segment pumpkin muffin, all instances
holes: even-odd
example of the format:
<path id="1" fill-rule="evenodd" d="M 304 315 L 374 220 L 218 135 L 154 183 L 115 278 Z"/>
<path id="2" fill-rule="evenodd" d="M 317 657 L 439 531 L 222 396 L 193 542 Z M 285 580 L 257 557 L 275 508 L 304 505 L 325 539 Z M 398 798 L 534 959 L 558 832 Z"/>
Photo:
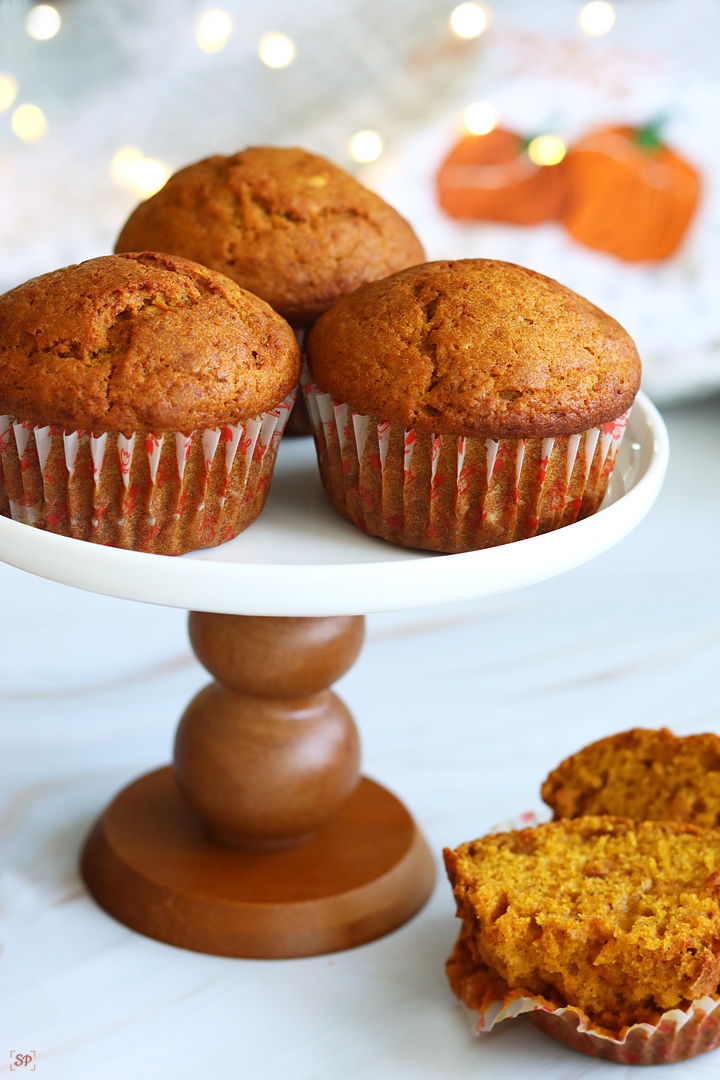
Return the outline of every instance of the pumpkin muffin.
<path id="1" fill-rule="evenodd" d="M 214 156 L 177 171 L 160 191 L 136 208 L 121 231 L 115 252 L 155 250 L 184 256 L 227 275 L 238 284 L 264 299 L 295 327 L 302 346 L 307 329 L 341 296 L 351 293 L 362 284 L 423 261 L 424 252 L 410 225 L 382 199 L 326 159 L 298 148 L 252 147 L 230 156 Z M 306 415 L 299 428 L 311 432 Z"/>
<path id="2" fill-rule="evenodd" d="M 361 528 L 403 546 L 450 552 L 470 550 L 530 537 L 565 525 L 596 511 L 602 501 L 640 378 L 640 362 L 632 339 L 614 319 L 555 281 L 522 267 L 490 260 L 425 263 L 363 287 L 335 304 L 315 325 L 308 340 L 309 379 L 303 383 L 313 422 L 323 482 L 336 508 Z"/>
<path id="3" fill-rule="evenodd" d="M 109 545 L 172 554 L 217 544 L 236 535 L 255 519 L 264 504 L 277 446 L 299 372 L 300 353 L 291 327 L 266 304 L 225 277 L 187 260 L 161 254 L 147 253 L 101 257 L 36 278 L 0 297 L 0 436 L 4 505 L 14 519 L 62 534 Z"/>
<path id="4" fill-rule="evenodd" d="M 606 816 L 592 816 L 487 836 L 444 853 L 463 929 L 447 968 L 454 993 L 484 1018 L 499 1006 L 513 1016 L 530 1008 L 557 1037 L 563 1038 L 563 1023 L 590 1032 L 596 1043 L 572 1044 L 591 1053 L 610 1057 L 635 1025 L 645 1025 L 645 1062 L 689 1056 L 668 1037 L 684 1026 L 670 1010 L 692 1011 L 695 1002 L 704 1018 L 714 1016 L 720 972 L 720 831 L 666 822 L 637 822 Z M 706 1029 L 699 1043 L 684 1048 L 693 1054 L 720 1042 L 720 1023 L 712 1020 L 712 1039 Z"/>
<path id="5" fill-rule="evenodd" d="M 137 207 L 124 226 L 117 241 L 115 252 L 155 250 L 184 256 L 225 274 L 244 288 L 263 298 L 295 327 L 307 327 L 343 295 L 351 293 L 362 284 L 423 260 L 424 252 L 410 225 L 390 206 L 328 160 L 298 148 L 252 147 L 228 157 L 216 155 L 175 172 L 161 190 Z"/>
<path id="6" fill-rule="evenodd" d="M 553 809 L 555 819 L 601 814 L 618 815 L 636 820 L 675 821 L 710 827 L 720 826 L 720 737 L 712 733 L 679 737 L 665 728 L 658 730 L 634 729 L 599 740 L 564 760 L 546 779 L 541 788 L 542 799 Z"/>

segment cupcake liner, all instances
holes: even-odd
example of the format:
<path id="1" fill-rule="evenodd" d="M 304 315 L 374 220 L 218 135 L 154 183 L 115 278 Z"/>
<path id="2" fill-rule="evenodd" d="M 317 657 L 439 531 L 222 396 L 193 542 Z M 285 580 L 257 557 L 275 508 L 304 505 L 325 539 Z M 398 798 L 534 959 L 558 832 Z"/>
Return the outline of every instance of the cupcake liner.
<path id="1" fill-rule="evenodd" d="M 620 1063 L 651 1065 L 679 1062 L 720 1047 L 720 999 L 708 996 L 690 1003 L 685 1010 L 675 1009 L 663 1013 L 656 1025 L 638 1024 L 625 1028 L 620 1039 L 593 1030 L 592 1025 L 580 1011 L 568 1008 L 561 1010 L 543 1009 L 531 1015 L 532 1022 L 547 1034 L 580 1052 Z"/>
<path id="2" fill-rule="evenodd" d="M 296 394 L 294 390 L 281 404 L 258 417 L 219 428 L 198 430 L 188 434 L 177 432 L 120 434 L 113 431 L 96 436 L 85 430 L 67 432 L 58 426 L 37 426 L 9 415 L 0 415 L 0 513 L 24 523 L 56 533 L 101 544 L 163 554 L 179 554 L 201 547 L 214 546 L 235 536 L 255 520 L 264 505 L 280 439 Z"/>
<path id="3" fill-rule="evenodd" d="M 562 1007 L 542 996 L 510 989 L 501 977 L 473 959 L 462 930 L 449 963 L 453 970 L 451 981 L 453 990 L 462 1001 L 471 1029 L 480 1036 L 491 1031 L 496 1024 L 528 1013 L 533 1023 L 545 1033 L 575 1050 L 591 1056 L 626 1064 L 656 1065 L 677 1062 L 720 1047 L 720 995 L 707 996 L 661 1014 L 655 1024 L 644 1022 L 627 1026 L 616 1034 L 595 1025 L 579 1007 L 570 1006 Z M 533 812 L 526 812 L 488 830 L 492 833 L 535 826 L 539 821 Z"/>
<path id="4" fill-rule="evenodd" d="M 398 545 L 448 552 L 473 550 L 526 538 L 562 527 L 595 512 L 603 500 L 629 416 L 629 410 L 615 420 L 576 435 L 528 439 L 495 439 L 432 434 L 359 414 L 315 385 L 305 367 L 301 384 L 313 427 L 322 481 L 335 507 L 358 527 Z"/>
<path id="5" fill-rule="evenodd" d="M 306 436 L 314 433 L 303 396 L 299 394 L 290 415 L 286 428 L 286 436 Z M 311 326 L 293 327 L 298 345 L 304 358 L 306 342 Z"/>
<path id="6" fill-rule="evenodd" d="M 310 327 L 306 326 L 301 327 L 294 327 L 293 330 L 299 347 L 302 353 L 305 354 L 305 345 Z"/>
<path id="7" fill-rule="evenodd" d="M 508 990 L 504 996 L 481 1008 L 472 1004 L 472 996 L 480 991 L 480 974 L 477 970 L 468 980 L 462 996 L 469 1023 L 476 1034 L 481 1035 L 490 1031 L 500 1022 L 529 1013 L 533 1023 L 548 1035 L 582 1053 L 620 1063 L 649 1065 L 677 1062 L 717 1048 L 720 1044 L 720 997 L 707 996 L 687 1004 L 685 1009 L 673 1009 L 662 1013 L 656 1024 L 640 1023 L 623 1028 L 617 1035 L 596 1027 L 583 1011 L 573 1006 L 558 1007 L 545 998 Z M 499 981 L 495 975 L 493 985 Z"/>

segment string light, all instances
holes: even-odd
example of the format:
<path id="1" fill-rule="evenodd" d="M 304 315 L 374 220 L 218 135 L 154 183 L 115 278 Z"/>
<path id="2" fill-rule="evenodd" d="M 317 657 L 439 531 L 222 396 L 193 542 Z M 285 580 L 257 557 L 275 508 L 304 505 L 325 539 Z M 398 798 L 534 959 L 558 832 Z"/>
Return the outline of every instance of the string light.
<path id="1" fill-rule="evenodd" d="M 548 166 L 557 164 L 564 158 L 566 151 L 565 145 L 559 137 L 552 135 L 543 135 L 535 138 L 527 145 L 527 155 L 533 163 L 540 166 Z"/>
<path id="2" fill-rule="evenodd" d="M 378 158 L 382 152 L 383 146 L 382 141 L 378 135 L 371 131 L 361 131 L 352 138 L 350 145 L 350 149 L 353 157 L 357 160 L 363 162 L 369 162 Z"/>
<path id="3" fill-rule="evenodd" d="M 497 117 L 494 109 L 489 104 L 483 103 L 475 103 L 467 108 L 464 114 L 464 123 L 467 130 L 474 134 L 479 135 L 487 134 L 497 126 Z"/>
<path id="4" fill-rule="evenodd" d="M 294 59 L 295 49 L 293 42 L 282 33 L 272 32 L 263 36 L 259 44 L 259 53 L 262 60 L 266 65 L 272 68 L 279 68 L 287 66 Z"/>
<path id="5" fill-rule="evenodd" d="M 119 149 L 113 157 L 111 169 L 113 174 L 119 179 L 130 184 L 141 195 L 148 197 L 158 191 L 165 183 L 167 179 L 167 169 L 159 162 L 152 159 L 147 159 L 139 148 L 132 146 L 126 146 Z"/>
<path id="6" fill-rule="evenodd" d="M 612 5 L 604 0 L 593 0 L 582 8 L 579 17 L 579 25 L 588 35 L 599 36 L 609 31 L 615 22 L 615 13 Z"/>
<path id="7" fill-rule="evenodd" d="M 225 46 L 232 30 L 232 19 L 228 13 L 220 9 L 212 9 L 205 12 L 198 21 L 196 32 L 196 40 L 199 47 L 204 51 L 210 53 L 219 51 Z"/>
<path id="8" fill-rule="evenodd" d="M 57 34 L 61 25 L 61 16 L 55 7 L 45 4 L 40 4 L 30 9 L 25 20 L 25 29 L 30 36 L 37 40 L 49 40 Z"/>
<path id="9" fill-rule="evenodd" d="M 139 193 L 148 197 L 161 189 L 167 180 L 167 170 L 160 162 L 150 159 L 144 159 L 133 166 L 129 178 L 130 182 Z"/>
<path id="10" fill-rule="evenodd" d="M 32 141 L 38 139 L 45 133 L 47 126 L 47 121 L 41 109 L 33 104 L 24 104 L 15 109 L 12 115 L 11 124 L 14 134 L 24 141 Z"/>
<path id="11" fill-rule="evenodd" d="M 18 89 L 18 83 L 14 76 L 8 73 L 0 73 L 0 111 L 4 111 L 10 107 L 14 101 L 16 97 Z"/>
<path id="12" fill-rule="evenodd" d="M 470 39 L 479 36 L 487 27 L 489 20 L 489 14 L 488 9 L 476 3 L 467 2 L 459 5 L 452 12 L 450 18 L 450 25 L 455 34 L 464 39 Z"/>
<path id="13" fill-rule="evenodd" d="M 112 172 L 117 178 L 131 183 L 132 170 L 138 163 L 144 160 L 144 156 L 142 152 L 139 148 L 131 146 L 126 146 L 119 149 L 115 154 L 112 160 Z"/>

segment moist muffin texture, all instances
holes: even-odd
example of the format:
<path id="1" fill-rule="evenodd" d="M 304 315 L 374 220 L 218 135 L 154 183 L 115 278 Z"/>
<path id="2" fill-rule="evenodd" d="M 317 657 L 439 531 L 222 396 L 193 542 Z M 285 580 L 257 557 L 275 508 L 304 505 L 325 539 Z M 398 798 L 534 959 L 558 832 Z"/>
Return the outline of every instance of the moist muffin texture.
<path id="1" fill-rule="evenodd" d="M 447 968 L 454 991 L 469 1004 L 482 1007 L 506 993 L 516 996 L 539 996 L 554 1007 L 573 1006 L 582 1010 L 597 1029 L 616 1035 L 625 1027 L 640 1022 L 655 1024 L 664 1011 L 716 993 L 720 976 L 720 832 L 674 823 L 634 823 L 621 819 L 599 816 L 557 822 L 530 829 L 491 835 L 444 853 L 464 931 Z"/>
<path id="2" fill-rule="evenodd" d="M 720 737 L 712 733 L 677 737 L 667 729 L 654 730 L 632 729 L 603 739 L 586 747 L 563 761 L 546 779 L 541 790 L 543 800 L 553 809 L 555 819 L 601 814 L 618 815 L 636 820 L 679 821 L 707 827 L 720 826 Z"/>
<path id="3" fill-rule="evenodd" d="M 630 407 L 640 385 L 640 362 L 633 340 L 615 320 L 584 299 L 553 280 L 519 266 L 491 260 L 473 259 L 423 264 L 362 287 L 353 296 L 340 300 L 314 327 L 307 346 L 311 372 L 318 386 L 357 411 L 420 430 L 497 439 L 574 434 L 616 419 Z"/>
<path id="4" fill-rule="evenodd" d="M 260 296 L 297 328 L 310 325 L 339 298 L 365 283 L 421 261 L 425 252 L 409 224 L 380 198 L 326 159 L 297 148 L 251 147 L 230 157 L 214 156 L 191 165 L 174 174 L 160 191 L 137 207 L 125 225 L 117 241 L 115 252 L 146 250 L 166 251 L 191 259 L 227 275 L 244 288 Z"/>
<path id="5" fill-rule="evenodd" d="M 300 364 L 299 350 L 291 328 L 267 305 L 226 278 L 187 260 L 162 254 L 148 253 L 101 257 L 36 278 L 0 297 L 0 411 L 32 423 L 87 429 L 96 434 L 108 431 L 187 431 L 215 427 L 258 415 L 282 401 L 298 381 Z"/>

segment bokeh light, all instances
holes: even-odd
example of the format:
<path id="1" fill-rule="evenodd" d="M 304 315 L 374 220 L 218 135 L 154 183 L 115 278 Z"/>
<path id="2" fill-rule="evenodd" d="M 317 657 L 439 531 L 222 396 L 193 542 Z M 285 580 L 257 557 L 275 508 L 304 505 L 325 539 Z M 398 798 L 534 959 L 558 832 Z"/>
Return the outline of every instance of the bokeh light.
<path id="1" fill-rule="evenodd" d="M 144 155 L 139 148 L 132 146 L 126 146 L 119 149 L 112 158 L 112 172 L 119 179 L 130 182 L 133 168 L 140 162 L 144 161 Z"/>
<path id="2" fill-rule="evenodd" d="M 57 34 L 61 25 L 61 18 L 57 9 L 50 5 L 42 4 L 33 7 L 28 13 L 25 20 L 25 29 L 30 36 L 37 40 L 49 40 Z"/>
<path id="3" fill-rule="evenodd" d="M 114 154 L 112 161 L 111 170 L 114 176 L 132 186 L 141 196 L 148 197 L 158 191 L 166 182 L 168 175 L 168 170 L 158 161 L 151 159 L 147 159 L 139 148 L 134 146 L 123 146 Z"/>
<path id="4" fill-rule="evenodd" d="M 540 166 L 548 166 L 558 164 L 564 157 L 566 153 L 566 146 L 559 137 L 552 135 L 542 135 L 531 140 L 527 147 L 527 155 L 533 163 Z"/>
<path id="5" fill-rule="evenodd" d="M 466 109 L 464 115 L 464 124 L 468 131 L 477 135 L 487 134 L 497 126 L 497 116 L 495 111 L 492 106 L 486 103 L 475 103 Z"/>
<path id="6" fill-rule="evenodd" d="M 615 22 L 615 13 L 612 5 L 604 0 L 593 0 L 582 8 L 579 17 L 580 26 L 588 35 L 599 36 L 609 31 Z"/>
<path id="7" fill-rule="evenodd" d="M 295 49 L 293 42 L 282 33 L 272 32 L 263 36 L 259 44 L 259 53 L 262 60 L 266 65 L 272 68 L 279 68 L 287 66 L 294 59 Z"/>
<path id="8" fill-rule="evenodd" d="M 488 11 L 485 7 L 475 3 L 467 2 L 459 5 L 452 12 L 450 18 L 450 25 L 455 34 L 462 38 L 469 39 L 477 37 L 486 29 L 489 20 Z"/>
<path id="9" fill-rule="evenodd" d="M 18 83 L 14 76 L 8 73 L 0 73 L 0 112 L 8 109 L 13 103 L 16 97 L 18 89 Z"/>
<path id="10" fill-rule="evenodd" d="M 166 182 L 168 174 L 166 169 L 159 161 L 144 158 L 129 169 L 128 180 L 140 195 L 148 197 L 161 189 Z"/>
<path id="11" fill-rule="evenodd" d="M 16 136 L 25 141 L 33 141 L 41 137 L 47 129 L 47 122 L 43 112 L 39 107 L 31 104 L 24 104 L 16 108 L 12 115 L 11 123 L 12 129 Z"/>
<path id="12" fill-rule="evenodd" d="M 353 157 L 360 162 L 369 162 L 377 159 L 382 152 L 383 146 L 381 138 L 374 132 L 365 130 L 357 133 L 351 140 L 350 149 Z"/>
<path id="13" fill-rule="evenodd" d="M 205 12 L 198 21 L 196 32 L 196 40 L 199 47 L 204 51 L 210 53 L 219 51 L 225 46 L 232 30 L 233 23 L 230 15 L 222 9 L 212 9 Z"/>

